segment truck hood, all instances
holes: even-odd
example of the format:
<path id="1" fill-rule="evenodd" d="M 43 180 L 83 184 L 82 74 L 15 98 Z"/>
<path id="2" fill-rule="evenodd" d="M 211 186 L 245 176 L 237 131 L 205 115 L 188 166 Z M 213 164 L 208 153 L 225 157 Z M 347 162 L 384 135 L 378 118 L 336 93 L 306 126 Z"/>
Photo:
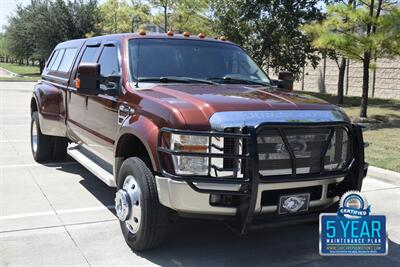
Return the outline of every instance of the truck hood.
<path id="1" fill-rule="evenodd" d="M 278 111 L 282 110 L 295 112 L 299 110 L 337 110 L 337 107 L 317 98 L 292 92 L 288 92 L 271 87 L 250 86 L 242 85 L 231 85 L 225 84 L 219 85 L 179 84 L 168 84 L 164 85 L 156 85 L 148 89 L 141 89 L 139 93 L 154 100 L 170 107 L 175 110 L 179 110 L 185 120 L 187 125 L 198 125 L 205 124 L 209 125 L 209 120 L 212 115 L 216 113 L 233 111 L 237 112 L 244 111 Z"/>

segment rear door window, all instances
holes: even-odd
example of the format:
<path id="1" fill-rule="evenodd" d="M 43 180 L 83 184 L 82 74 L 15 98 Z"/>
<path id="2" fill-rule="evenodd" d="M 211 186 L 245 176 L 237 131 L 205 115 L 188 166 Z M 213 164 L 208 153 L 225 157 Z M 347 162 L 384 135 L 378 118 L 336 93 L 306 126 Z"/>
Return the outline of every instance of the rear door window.
<path id="1" fill-rule="evenodd" d="M 47 64 L 46 69 L 50 69 L 50 68 L 54 62 L 58 55 L 59 51 L 60 50 L 55 50 L 53 54 Z"/>
<path id="2" fill-rule="evenodd" d="M 96 57 L 97 51 L 99 47 L 100 46 L 87 46 L 82 56 L 80 61 L 81 63 L 88 62 L 96 62 Z"/>
<path id="3" fill-rule="evenodd" d="M 67 72 L 69 71 L 71 67 L 77 51 L 77 48 L 67 48 L 64 53 L 64 55 L 60 64 L 59 63 L 58 71 L 63 72 Z"/>
<path id="4" fill-rule="evenodd" d="M 64 54 L 65 49 L 60 49 L 58 54 L 57 55 L 57 56 L 54 61 L 49 68 L 52 71 L 57 71 L 58 67 L 59 67 L 61 60 Z"/>

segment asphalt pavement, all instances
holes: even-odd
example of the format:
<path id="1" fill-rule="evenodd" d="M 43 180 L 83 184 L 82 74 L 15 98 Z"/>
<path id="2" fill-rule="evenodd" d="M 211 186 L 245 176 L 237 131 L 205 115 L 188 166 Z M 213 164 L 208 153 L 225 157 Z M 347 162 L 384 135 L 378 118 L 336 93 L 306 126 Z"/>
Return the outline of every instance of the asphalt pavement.
<path id="1" fill-rule="evenodd" d="M 383 214 L 387 216 L 389 241 L 389 256 L 373 257 L 321 257 L 318 252 L 318 224 L 312 223 L 264 229 L 250 232 L 247 236 L 237 236 L 221 223 L 207 220 L 180 219 L 171 225 L 165 242 L 160 248 L 144 253 L 135 253 L 128 248 L 123 239 L 113 208 L 114 189 L 109 188 L 71 158 L 61 162 L 42 164 L 35 163 L 31 154 L 29 142 L 29 131 L 30 123 L 29 104 L 34 83 L 24 82 L 0 82 L 0 266 L 247 266 L 400 266 L 400 181 L 389 182 L 369 177 L 365 179 L 363 189 L 375 214 Z"/>

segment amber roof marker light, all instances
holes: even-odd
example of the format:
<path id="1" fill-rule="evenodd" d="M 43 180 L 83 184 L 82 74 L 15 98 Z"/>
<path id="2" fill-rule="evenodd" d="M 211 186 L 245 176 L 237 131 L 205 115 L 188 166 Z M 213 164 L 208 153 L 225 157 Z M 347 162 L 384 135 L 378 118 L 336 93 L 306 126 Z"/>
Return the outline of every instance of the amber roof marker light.
<path id="1" fill-rule="evenodd" d="M 201 32 L 201 33 L 198 34 L 198 37 L 202 39 L 206 38 L 205 37 L 205 34 Z"/>
<path id="2" fill-rule="evenodd" d="M 174 35 L 173 31 L 168 31 L 167 34 L 169 36 L 174 36 Z"/>
<path id="3" fill-rule="evenodd" d="M 186 31 L 183 33 L 184 38 L 185 37 L 190 37 L 190 33 Z"/>
<path id="4" fill-rule="evenodd" d="M 139 30 L 139 35 L 143 36 L 146 35 L 146 31 L 144 29 L 140 29 L 142 30 Z"/>
<path id="5" fill-rule="evenodd" d="M 227 40 L 225 36 L 220 36 L 219 40 L 220 39 L 222 41 L 226 41 Z"/>

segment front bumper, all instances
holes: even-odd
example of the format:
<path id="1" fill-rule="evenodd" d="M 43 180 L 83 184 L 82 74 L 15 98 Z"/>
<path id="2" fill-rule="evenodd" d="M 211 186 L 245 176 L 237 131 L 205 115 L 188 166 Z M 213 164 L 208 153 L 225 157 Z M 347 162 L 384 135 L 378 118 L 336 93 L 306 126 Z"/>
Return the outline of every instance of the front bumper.
<path id="1" fill-rule="evenodd" d="M 277 202 L 266 204 L 263 200 L 263 196 L 273 192 L 282 195 L 279 190 L 286 192 L 298 188 L 307 193 L 308 188 L 318 186 L 322 189 L 319 197 L 310 200 L 309 213 L 315 213 L 337 202 L 340 195 L 349 190 L 360 190 L 366 171 L 366 165 L 364 159 L 364 146 L 361 127 L 344 122 L 332 122 L 328 123 L 283 123 L 275 124 L 265 123 L 255 127 L 243 127 L 242 133 L 208 132 L 199 132 L 162 128 L 159 135 L 157 148 L 162 172 L 156 178 L 159 197 L 161 204 L 179 212 L 195 214 L 222 215 L 235 218 L 240 233 L 245 233 L 259 217 L 277 215 Z M 321 168 L 319 173 L 302 174 L 297 172 L 295 156 L 283 132 L 287 128 L 294 129 L 303 127 L 310 128 L 329 127 L 330 131 L 329 137 L 324 144 L 319 164 Z M 168 158 L 172 155 L 180 155 L 196 157 L 219 158 L 243 159 L 242 169 L 244 174 L 242 178 L 211 177 L 211 167 L 209 167 L 208 175 L 202 176 L 176 175 L 170 172 Z M 245 153 L 223 154 L 218 153 L 176 152 L 166 147 L 163 133 L 188 134 L 203 136 L 241 138 L 246 141 Z M 263 128 L 277 129 L 290 155 L 292 175 L 272 175 L 267 177 L 260 175 L 257 139 L 258 134 Z M 324 158 L 335 128 L 344 128 L 347 132 L 350 144 L 350 158 L 344 168 L 339 171 L 328 171 L 323 168 Z M 235 206 L 216 206 L 211 204 L 210 198 L 215 195 L 234 196 L 239 198 L 239 204 Z M 333 193 L 327 193 L 330 186 L 334 188 Z M 281 217 L 292 217 L 290 216 L 277 216 Z"/>
<path id="2" fill-rule="evenodd" d="M 156 176 L 156 180 L 159 199 L 161 204 L 178 212 L 195 214 L 235 216 L 239 209 L 235 207 L 225 207 L 213 206 L 209 203 L 211 194 L 198 192 L 192 189 L 186 182 L 178 181 L 166 177 Z M 320 186 L 322 187 L 322 193 L 320 198 L 315 200 L 310 201 L 309 209 L 312 209 L 327 206 L 340 200 L 338 196 L 328 197 L 328 185 L 342 182 L 345 177 L 325 179 L 318 180 L 295 182 L 291 182 L 264 184 L 260 184 L 258 188 L 254 212 L 254 216 L 261 215 L 277 214 L 278 205 L 263 205 L 261 200 L 263 192 L 278 190 L 301 188 Z M 211 190 L 219 190 L 223 189 L 230 190 L 234 189 L 231 185 L 199 183 L 196 186 L 202 189 Z"/>

